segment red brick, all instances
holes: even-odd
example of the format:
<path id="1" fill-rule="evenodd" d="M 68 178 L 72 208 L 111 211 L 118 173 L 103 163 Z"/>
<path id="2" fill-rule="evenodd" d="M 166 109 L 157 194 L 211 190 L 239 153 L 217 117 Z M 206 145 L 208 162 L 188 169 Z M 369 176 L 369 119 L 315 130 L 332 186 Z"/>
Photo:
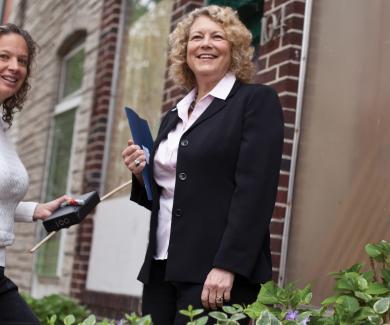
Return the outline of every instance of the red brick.
<path id="1" fill-rule="evenodd" d="M 274 7 L 277 7 L 290 1 L 291 0 L 275 0 L 275 4 Z"/>
<path id="2" fill-rule="evenodd" d="M 286 31 L 288 32 L 284 34 L 282 38 L 282 46 L 291 45 L 296 45 L 301 46 L 302 44 L 302 33 L 301 33 L 294 31 Z"/>
<path id="3" fill-rule="evenodd" d="M 270 67 L 274 65 L 279 64 L 285 61 L 291 60 L 295 60 L 294 49 L 289 47 L 281 50 L 270 55 L 269 61 L 268 62 L 268 66 Z"/>
<path id="4" fill-rule="evenodd" d="M 258 61 L 258 66 L 260 71 L 266 69 L 267 67 L 267 58 L 262 58 L 260 57 Z"/>
<path id="5" fill-rule="evenodd" d="M 274 51 L 278 48 L 280 47 L 280 38 L 278 37 L 272 39 L 266 43 L 260 46 L 260 51 L 259 49 L 260 55 L 265 55 Z"/>
<path id="6" fill-rule="evenodd" d="M 166 112 L 170 110 L 174 107 L 174 102 L 172 101 L 168 101 L 170 102 L 165 103 L 162 108 L 162 112 Z"/>
<path id="7" fill-rule="evenodd" d="M 283 107 L 284 108 L 295 109 L 296 107 L 297 97 L 292 95 L 280 95 L 279 98 Z"/>
<path id="8" fill-rule="evenodd" d="M 172 89 L 169 93 L 169 98 L 171 99 L 175 99 L 180 96 L 184 96 L 185 95 L 185 91 L 181 88 L 180 87 L 176 87 Z"/>
<path id="9" fill-rule="evenodd" d="M 290 124 L 294 124 L 295 122 L 295 111 L 291 111 L 283 110 L 284 122 Z"/>
<path id="10" fill-rule="evenodd" d="M 275 206 L 272 217 L 278 219 L 283 219 L 285 217 L 286 209 L 285 207 L 277 206 Z"/>
<path id="11" fill-rule="evenodd" d="M 285 15 L 288 16 L 292 14 L 299 14 L 304 15 L 305 9 L 305 3 L 304 3 L 300 1 L 295 1 L 286 5 Z"/>
<path id="12" fill-rule="evenodd" d="M 273 220 L 270 225 L 270 233 L 276 235 L 283 235 L 283 233 L 284 223 L 278 222 L 274 222 Z"/>
<path id="13" fill-rule="evenodd" d="M 288 78 L 282 80 L 271 84 L 272 87 L 279 93 L 287 91 L 288 92 L 292 92 L 296 93 L 298 88 L 298 82 L 299 81 Z"/>
<path id="14" fill-rule="evenodd" d="M 280 266 L 280 255 L 278 254 L 279 255 L 273 254 L 271 254 L 272 262 L 272 266 L 275 267 L 279 268 Z"/>
<path id="15" fill-rule="evenodd" d="M 289 183 L 289 174 L 281 173 L 280 172 L 279 179 L 279 186 L 287 188 Z"/>
<path id="16" fill-rule="evenodd" d="M 286 28 L 289 29 L 294 29 L 303 30 L 303 24 L 304 20 L 303 16 L 301 17 L 293 16 L 291 17 L 287 17 L 289 18 L 285 19 Z"/>
<path id="17" fill-rule="evenodd" d="M 175 86 L 175 84 L 172 79 L 168 79 L 165 81 L 164 88 L 167 89 L 168 89 L 174 86 Z M 167 74 L 166 77 L 167 79 Z"/>
<path id="18" fill-rule="evenodd" d="M 272 9 L 272 0 L 265 0 L 264 3 L 263 8 L 264 14 L 267 14 L 268 11 Z"/>
<path id="19" fill-rule="evenodd" d="M 271 242 L 270 244 L 271 250 L 272 252 L 276 252 L 280 253 L 281 251 L 282 239 L 280 238 L 271 238 Z"/>
<path id="20" fill-rule="evenodd" d="M 270 82 L 275 80 L 276 76 L 276 68 L 273 69 L 268 71 L 258 73 L 255 77 L 255 82 L 257 83 L 261 83 L 265 84 L 270 83 Z"/>
<path id="21" fill-rule="evenodd" d="M 277 195 L 277 197 L 276 201 L 279 202 L 283 203 L 287 202 L 287 191 L 285 190 L 278 190 Z"/>
<path id="22" fill-rule="evenodd" d="M 290 172 L 291 164 L 291 159 L 289 158 L 282 158 L 281 165 L 280 169 L 283 171 L 288 172 Z"/>
<path id="23" fill-rule="evenodd" d="M 273 270 L 272 273 L 272 280 L 277 283 L 279 278 L 279 270 Z"/>
<path id="24" fill-rule="evenodd" d="M 283 145 L 283 154 L 290 156 L 291 156 L 292 152 L 292 143 L 288 142 L 284 142 Z"/>
<path id="25" fill-rule="evenodd" d="M 289 63 L 284 64 L 279 67 L 279 71 L 278 75 L 280 79 L 281 78 L 285 76 L 290 76 L 299 77 L 299 69 L 300 65 L 295 63 L 287 62 Z"/>
<path id="26" fill-rule="evenodd" d="M 181 9 L 179 10 L 175 13 L 173 15 L 171 19 L 174 22 L 178 22 L 184 15 L 184 11 Z"/>

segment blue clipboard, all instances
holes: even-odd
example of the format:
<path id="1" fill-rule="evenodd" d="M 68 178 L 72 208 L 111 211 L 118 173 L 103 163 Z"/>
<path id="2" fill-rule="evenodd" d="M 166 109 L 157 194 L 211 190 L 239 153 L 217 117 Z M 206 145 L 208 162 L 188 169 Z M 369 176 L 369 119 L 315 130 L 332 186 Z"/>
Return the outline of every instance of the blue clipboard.
<path id="1" fill-rule="evenodd" d="M 147 196 L 148 200 L 152 201 L 151 175 L 151 170 L 149 159 L 153 146 L 153 139 L 151 134 L 150 129 L 146 120 L 139 117 L 139 115 L 132 109 L 126 106 L 125 109 L 130 129 L 134 143 L 141 147 L 144 150 L 146 158 L 146 163 L 145 167 L 142 172 L 142 175 Z"/>

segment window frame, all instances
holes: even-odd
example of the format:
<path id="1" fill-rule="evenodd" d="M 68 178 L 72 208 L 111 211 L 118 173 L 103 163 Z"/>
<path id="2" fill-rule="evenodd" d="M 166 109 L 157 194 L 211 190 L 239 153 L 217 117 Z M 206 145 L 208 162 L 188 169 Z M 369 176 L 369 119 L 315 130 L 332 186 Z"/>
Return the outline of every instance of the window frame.
<path id="1" fill-rule="evenodd" d="M 85 43 L 83 42 L 76 46 L 65 55 L 61 59 L 60 77 L 58 87 L 58 102 L 55 106 L 51 117 L 52 123 L 49 135 L 48 152 L 46 160 L 46 166 L 45 179 L 43 188 L 42 197 L 46 199 L 48 190 L 50 166 L 51 165 L 53 145 L 53 139 L 56 126 L 55 118 L 60 115 L 71 110 L 75 110 L 75 114 L 73 127 L 68 170 L 66 184 L 66 189 L 64 194 L 71 195 L 72 179 L 72 166 L 74 165 L 76 140 L 77 112 L 82 100 L 82 88 L 83 80 L 82 80 L 79 88 L 66 96 L 63 96 L 65 88 L 66 66 L 68 60 L 81 50 L 84 50 L 84 56 L 85 54 Z M 64 260 L 65 239 L 67 231 L 66 230 L 58 232 L 59 238 L 58 237 L 59 243 L 57 255 L 57 264 L 54 274 L 45 274 L 40 272 L 38 263 L 39 258 L 36 259 L 34 270 L 38 278 L 58 278 L 62 276 L 62 272 Z M 41 238 L 41 233 L 38 229 L 38 238 Z M 84 57 L 83 65 L 85 62 L 85 55 Z"/>

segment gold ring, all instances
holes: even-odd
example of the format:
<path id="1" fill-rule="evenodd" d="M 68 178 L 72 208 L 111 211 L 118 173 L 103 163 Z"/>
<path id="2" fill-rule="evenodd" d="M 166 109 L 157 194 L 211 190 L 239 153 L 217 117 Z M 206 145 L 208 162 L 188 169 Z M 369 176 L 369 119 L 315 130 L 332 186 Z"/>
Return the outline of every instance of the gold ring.
<path id="1" fill-rule="evenodd" d="M 223 297 L 216 297 L 216 303 L 218 304 L 222 304 L 223 302 Z"/>

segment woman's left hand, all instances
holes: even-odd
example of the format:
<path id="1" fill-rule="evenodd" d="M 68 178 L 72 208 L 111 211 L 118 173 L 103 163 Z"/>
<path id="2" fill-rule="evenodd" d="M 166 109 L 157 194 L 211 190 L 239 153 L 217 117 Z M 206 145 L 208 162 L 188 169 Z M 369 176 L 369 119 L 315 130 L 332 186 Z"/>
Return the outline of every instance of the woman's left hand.
<path id="1" fill-rule="evenodd" d="M 61 203 L 66 201 L 67 200 L 72 199 L 68 196 L 64 195 L 64 196 L 58 198 L 54 200 L 44 203 L 39 203 L 36 208 L 33 215 L 33 220 L 35 221 L 39 219 L 44 220 L 49 217 L 52 213 L 60 207 Z"/>
<path id="2" fill-rule="evenodd" d="M 209 273 L 204 284 L 201 296 L 202 305 L 207 309 L 216 309 L 222 307 L 223 303 L 230 300 L 230 293 L 233 285 L 234 279 L 234 273 L 218 268 L 213 268 Z"/>

